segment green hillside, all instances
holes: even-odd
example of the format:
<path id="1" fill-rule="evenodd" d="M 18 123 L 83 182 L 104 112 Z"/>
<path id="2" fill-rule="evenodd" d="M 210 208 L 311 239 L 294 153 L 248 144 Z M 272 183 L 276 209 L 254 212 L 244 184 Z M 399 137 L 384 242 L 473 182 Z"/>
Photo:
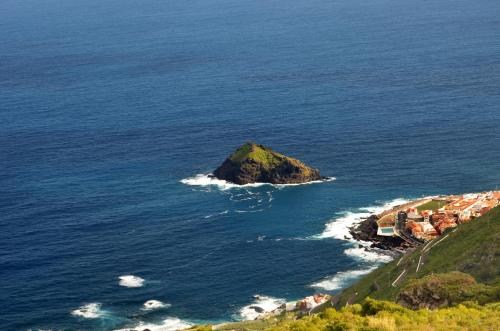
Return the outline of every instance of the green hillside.
<path id="1" fill-rule="evenodd" d="M 482 217 L 460 226 L 441 237 L 435 239 L 431 242 L 419 247 L 413 252 L 405 255 L 381 267 L 369 274 L 352 286 L 343 291 L 338 299 L 337 308 L 344 305 L 348 302 L 352 303 L 359 302 L 368 296 L 378 299 L 395 301 L 400 290 L 409 284 L 413 279 L 420 278 L 427 275 L 455 271 L 466 273 L 474 277 L 478 282 L 498 287 L 500 283 L 500 207 L 496 207 Z M 416 271 L 420 260 L 420 267 Z M 396 279 L 404 272 L 400 279 Z"/>
<path id="2" fill-rule="evenodd" d="M 391 302 L 367 299 L 361 304 L 349 305 L 338 310 L 331 308 L 327 308 L 323 312 L 299 318 L 291 315 L 287 315 L 263 321 L 254 321 L 234 323 L 228 323 L 224 325 L 213 326 L 200 326 L 192 328 L 192 331 L 228 330 L 237 331 L 258 331 L 262 330 L 277 331 L 345 331 L 349 330 L 358 331 L 425 331 L 476 330 L 474 331 L 497 330 L 500 322 L 500 303 L 481 305 L 469 302 L 452 307 L 433 310 L 426 309 L 412 310 Z"/>
<path id="3" fill-rule="evenodd" d="M 391 302 L 367 299 L 361 304 L 356 304 L 345 307 L 338 311 L 330 307 L 319 314 L 297 320 L 287 319 L 270 328 L 269 331 L 341 331 L 348 330 L 371 331 L 395 331 L 474 330 L 497 330 L 500 319 L 500 308 L 498 304 L 491 304 L 483 306 L 471 304 L 459 305 L 455 307 L 435 310 L 413 310 L 404 308 Z"/>

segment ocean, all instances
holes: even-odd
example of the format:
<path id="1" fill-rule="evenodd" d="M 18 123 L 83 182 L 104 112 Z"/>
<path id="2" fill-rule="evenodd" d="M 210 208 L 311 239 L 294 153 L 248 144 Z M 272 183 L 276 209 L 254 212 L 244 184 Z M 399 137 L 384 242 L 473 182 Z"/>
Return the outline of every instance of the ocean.
<path id="1" fill-rule="evenodd" d="M 319 292 L 335 293 L 391 257 L 379 251 L 365 251 L 349 238 L 347 228 L 358 219 L 391 205 L 422 196 L 491 190 L 500 186 L 500 2 L 492 0 L 421 1 L 399 0 L 275 0 L 269 1 L 181 0 L 76 0 L 68 1 L 2 0 L 0 6 L 0 330 L 113 330 L 139 326 L 168 331 L 194 323 L 214 323 L 255 317 L 250 305 L 272 306 Z M 233 150 L 246 141 L 256 141 L 320 169 L 332 181 L 296 186 L 233 186 L 206 178 Z"/>

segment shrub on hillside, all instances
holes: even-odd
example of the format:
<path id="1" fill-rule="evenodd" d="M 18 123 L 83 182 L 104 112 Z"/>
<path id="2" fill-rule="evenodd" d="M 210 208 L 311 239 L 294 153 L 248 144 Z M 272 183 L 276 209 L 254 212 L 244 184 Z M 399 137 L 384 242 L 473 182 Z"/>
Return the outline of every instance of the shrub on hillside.
<path id="1" fill-rule="evenodd" d="M 406 307 L 414 309 L 425 308 L 435 309 L 436 308 L 455 305 L 465 301 L 476 301 L 480 304 L 484 304 L 490 302 L 498 300 L 498 288 L 482 284 L 477 283 L 473 277 L 467 274 L 459 272 L 449 272 L 449 273 L 429 275 L 422 278 L 411 281 L 407 286 L 402 289 L 397 298 L 397 302 Z"/>

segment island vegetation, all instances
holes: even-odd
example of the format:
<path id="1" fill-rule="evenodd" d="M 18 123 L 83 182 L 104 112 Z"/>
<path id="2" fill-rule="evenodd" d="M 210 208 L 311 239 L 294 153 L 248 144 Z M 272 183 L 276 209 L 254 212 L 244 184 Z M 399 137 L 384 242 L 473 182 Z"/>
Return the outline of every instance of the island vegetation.
<path id="1" fill-rule="evenodd" d="M 225 180 L 240 185 L 255 183 L 290 184 L 297 184 L 326 179 L 320 175 L 319 170 L 308 166 L 298 160 L 276 152 L 265 146 L 251 142 L 247 142 L 241 146 L 222 163 L 213 173 L 216 178 Z"/>

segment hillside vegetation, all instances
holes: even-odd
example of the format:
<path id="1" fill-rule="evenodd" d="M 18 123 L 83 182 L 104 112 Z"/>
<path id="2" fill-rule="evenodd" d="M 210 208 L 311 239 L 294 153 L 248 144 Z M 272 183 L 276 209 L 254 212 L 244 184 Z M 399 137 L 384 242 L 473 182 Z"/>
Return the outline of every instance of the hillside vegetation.
<path id="1" fill-rule="evenodd" d="M 384 330 L 390 331 L 449 330 L 495 330 L 500 320 L 500 308 L 498 304 L 493 304 L 482 306 L 471 304 L 460 305 L 455 307 L 436 310 L 410 310 L 390 302 L 367 299 L 361 304 L 351 305 L 343 308 L 339 311 L 329 308 L 319 314 L 305 317 L 299 320 L 286 320 L 268 329 L 272 331 L 335 331 L 352 330 L 375 331 Z"/>
<path id="2" fill-rule="evenodd" d="M 328 308 L 320 313 L 298 319 L 289 314 L 276 319 L 230 323 L 219 326 L 201 326 L 193 328 L 192 331 L 227 330 L 256 331 L 260 330 L 279 331 L 344 331 L 348 330 L 371 331 L 400 331 L 477 330 L 497 330 L 500 320 L 500 303 L 494 303 L 483 305 L 479 305 L 473 302 L 465 302 L 453 307 L 430 310 L 426 309 L 412 310 L 388 301 L 381 301 L 367 298 L 360 304 L 349 305 L 340 309 Z"/>
<path id="3" fill-rule="evenodd" d="M 276 152 L 262 145 L 251 143 L 246 143 L 241 146 L 229 157 L 231 161 L 236 162 L 241 162 L 251 160 L 255 162 L 259 163 L 263 166 L 269 168 L 276 166 L 285 161 L 287 157 L 282 154 Z M 298 160 L 292 159 L 294 160 L 298 162 Z"/>
<path id="4" fill-rule="evenodd" d="M 439 237 L 409 253 L 379 268 L 366 276 L 352 286 L 343 291 L 338 298 L 337 307 L 344 306 L 347 302 L 352 303 L 360 302 L 368 296 L 378 299 L 396 301 L 400 290 L 410 284 L 412 280 L 428 275 L 455 271 L 459 271 L 473 276 L 477 282 L 487 284 L 498 288 L 500 284 L 500 207 L 496 207 L 482 217 L 461 225 L 443 236 Z M 492 301 L 499 299 L 496 297 L 491 297 Z M 403 272 L 405 273 L 396 281 Z"/>

